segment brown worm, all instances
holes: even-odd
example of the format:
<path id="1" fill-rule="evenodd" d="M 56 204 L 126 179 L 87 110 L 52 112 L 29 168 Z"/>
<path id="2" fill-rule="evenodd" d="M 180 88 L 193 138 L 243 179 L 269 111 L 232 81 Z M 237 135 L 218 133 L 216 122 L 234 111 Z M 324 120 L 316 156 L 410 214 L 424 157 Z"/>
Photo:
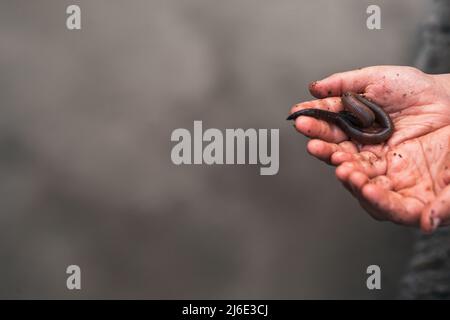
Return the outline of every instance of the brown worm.
<path id="1" fill-rule="evenodd" d="M 394 130 L 394 125 L 388 114 L 378 105 L 361 95 L 350 92 L 347 92 L 342 95 L 341 99 L 345 110 L 337 113 L 313 108 L 300 110 L 291 114 L 286 120 L 294 120 L 300 116 L 307 116 L 326 121 L 335 124 L 340 128 L 352 139 L 363 144 L 378 144 L 383 142 L 390 138 Z"/>

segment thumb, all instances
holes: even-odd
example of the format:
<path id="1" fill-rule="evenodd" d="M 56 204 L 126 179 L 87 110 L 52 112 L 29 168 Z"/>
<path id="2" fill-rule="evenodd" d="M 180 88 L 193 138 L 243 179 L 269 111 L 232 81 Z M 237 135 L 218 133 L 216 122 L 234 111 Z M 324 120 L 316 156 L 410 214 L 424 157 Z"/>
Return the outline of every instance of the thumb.
<path id="1" fill-rule="evenodd" d="M 422 231 L 426 233 L 430 233 L 434 231 L 441 225 L 445 225 L 450 223 L 450 185 L 447 185 L 432 202 L 427 205 L 423 211 L 421 218 L 421 227 Z"/>
<path id="2" fill-rule="evenodd" d="M 368 67 L 364 68 L 340 73 L 336 73 L 324 79 L 310 83 L 309 90 L 312 95 L 317 98 L 323 98 L 333 96 L 340 96 L 345 92 L 349 91 L 357 93 L 362 93 L 368 85 L 374 81 L 380 74 L 382 67 Z"/>

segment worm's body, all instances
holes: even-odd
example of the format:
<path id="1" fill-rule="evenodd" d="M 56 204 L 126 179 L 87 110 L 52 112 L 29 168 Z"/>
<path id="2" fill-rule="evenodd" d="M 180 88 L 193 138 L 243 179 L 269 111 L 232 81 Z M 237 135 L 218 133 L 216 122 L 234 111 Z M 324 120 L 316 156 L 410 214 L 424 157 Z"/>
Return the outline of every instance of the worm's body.
<path id="1" fill-rule="evenodd" d="M 306 109 L 300 110 L 290 115 L 287 119 L 293 120 L 300 116 L 307 116 L 333 123 L 340 127 L 349 137 L 358 142 L 364 144 L 378 144 L 385 141 L 390 138 L 394 130 L 394 126 L 389 116 L 381 107 L 362 96 L 351 92 L 343 93 L 342 101 L 345 110 L 338 113 L 317 109 Z"/>

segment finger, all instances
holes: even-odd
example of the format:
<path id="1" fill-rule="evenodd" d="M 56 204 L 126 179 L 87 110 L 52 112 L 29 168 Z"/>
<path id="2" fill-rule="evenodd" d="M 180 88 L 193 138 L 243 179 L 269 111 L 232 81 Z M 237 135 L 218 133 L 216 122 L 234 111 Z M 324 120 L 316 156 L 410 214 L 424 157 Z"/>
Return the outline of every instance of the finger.
<path id="1" fill-rule="evenodd" d="M 441 225 L 446 225 L 450 223 L 450 186 L 446 186 L 436 198 L 430 203 L 426 206 L 421 217 L 421 229 L 426 233 L 430 233 L 437 229 Z"/>
<path id="2" fill-rule="evenodd" d="M 341 129 L 334 125 L 330 124 L 325 121 L 319 120 L 309 117 L 303 116 L 299 116 L 295 121 L 295 126 L 296 130 L 308 137 L 320 139 L 329 142 L 339 143 L 348 139 L 346 135 Z"/>
<path id="3" fill-rule="evenodd" d="M 355 167 L 353 163 L 354 162 L 345 162 L 343 163 L 337 167 L 335 173 L 337 178 L 342 182 L 348 182 L 349 175 L 356 171 Z"/>
<path id="4" fill-rule="evenodd" d="M 336 171 L 337 176 L 341 181 L 347 179 L 350 173 L 357 171 L 363 172 L 365 174 L 370 178 L 376 177 L 385 173 L 386 167 L 384 161 L 380 160 L 376 161 L 369 161 L 364 158 L 364 156 L 359 153 L 349 155 L 342 156 L 339 154 L 335 156 L 333 155 L 330 162 L 334 164 L 338 162 L 347 158 L 351 159 L 341 163 Z"/>
<path id="5" fill-rule="evenodd" d="M 336 176 L 340 181 L 345 188 L 354 196 L 358 198 L 358 195 L 350 184 L 349 179 L 350 176 L 355 170 L 352 164 L 352 162 L 344 162 L 336 168 L 335 172 Z"/>
<path id="6" fill-rule="evenodd" d="M 367 183 L 362 189 L 362 195 L 371 206 L 379 212 L 382 219 L 391 221 L 398 224 L 407 225 L 417 225 L 420 217 L 420 213 L 423 208 L 423 204 L 418 200 L 413 198 L 405 197 L 396 192 L 388 190 L 377 184 Z"/>
<path id="7" fill-rule="evenodd" d="M 365 183 L 367 183 L 368 179 L 367 175 L 362 172 L 356 170 L 352 162 L 345 162 L 338 166 L 336 170 L 336 176 L 344 186 L 348 190 L 359 200 L 362 198 L 361 193 L 361 189 Z"/>
<path id="8" fill-rule="evenodd" d="M 369 179 L 364 173 L 358 171 L 354 171 L 350 166 L 345 165 L 337 167 L 339 168 L 336 171 L 336 175 L 341 182 L 344 187 L 361 203 L 363 199 L 361 193 L 362 187 L 366 184 Z"/>
<path id="9" fill-rule="evenodd" d="M 379 221 L 383 221 L 388 218 L 381 209 L 374 206 L 371 202 L 366 199 L 362 193 L 362 190 L 365 184 L 369 183 L 372 184 L 377 185 L 386 190 L 392 190 L 393 186 L 392 181 L 385 176 L 378 176 L 369 180 L 362 186 L 360 182 L 359 188 L 360 196 L 359 194 L 360 205 L 375 219 Z M 350 180 L 354 179 L 351 175 Z M 353 182 L 356 183 L 358 182 Z"/>
<path id="10" fill-rule="evenodd" d="M 348 182 L 354 193 L 358 198 L 359 200 L 361 197 L 361 191 L 363 187 L 369 180 L 368 176 L 365 174 L 359 171 L 355 171 L 350 174 L 348 178 Z"/>
<path id="11" fill-rule="evenodd" d="M 356 146 L 352 142 L 348 141 L 338 144 L 326 142 L 322 140 L 317 139 L 313 139 L 308 142 L 307 147 L 307 151 L 312 155 L 320 160 L 325 161 L 330 164 L 334 164 L 330 160 L 336 153 L 345 155 L 357 152 Z"/>
<path id="12" fill-rule="evenodd" d="M 351 173 L 348 180 L 348 183 L 350 186 L 354 195 L 358 200 L 363 209 L 371 215 L 375 220 L 381 221 L 386 219 L 382 212 L 381 212 L 369 202 L 366 200 L 362 194 L 362 190 L 364 186 L 368 183 L 373 183 L 373 180 L 369 180 L 369 177 L 365 174 L 356 170 L 355 172 Z"/>
<path id="13" fill-rule="evenodd" d="M 344 162 L 348 162 L 356 159 L 352 156 L 358 153 L 358 149 L 354 143 L 350 141 L 346 141 L 339 143 L 339 145 L 340 149 L 331 155 L 331 163 L 336 166 L 340 165 Z"/>
<path id="14" fill-rule="evenodd" d="M 322 80 L 313 82 L 309 85 L 309 89 L 312 95 L 318 98 L 322 98 L 334 96 L 341 96 L 345 92 L 349 91 L 358 93 L 362 93 L 369 84 L 373 82 L 376 75 L 374 67 L 369 67 L 356 70 L 339 73 L 336 73 Z"/>
<path id="15" fill-rule="evenodd" d="M 415 199 L 404 197 L 397 193 L 390 191 L 392 184 L 388 178 L 382 176 L 369 180 L 369 177 L 364 173 L 355 169 L 352 162 L 341 165 L 336 171 L 336 175 L 353 195 L 358 199 L 361 205 L 371 216 L 377 220 L 389 220 L 399 224 L 408 225 L 412 225 L 417 224 L 420 211 L 421 202 Z"/>
<path id="16" fill-rule="evenodd" d="M 356 162 L 358 169 L 364 172 L 371 178 L 386 174 L 387 165 L 386 161 L 380 158 L 372 152 L 366 151 L 361 151 L 353 156 L 358 160 Z"/>
<path id="17" fill-rule="evenodd" d="M 339 145 L 342 151 L 350 153 L 355 154 L 359 151 L 355 143 L 347 140 L 348 141 L 346 141 L 339 143 Z"/>
<path id="18" fill-rule="evenodd" d="M 360 152 L 370 152 L 379 158 L 381 158 L 389 151 L 387 146 L 385 145 L 379 144 L 377 145 L 363 145 L 360 150 L 362 151 Z"/>
<path id="19" fill-rule="evenodd" d="M 364 210 L 373 218 L 378 221 L 385 221 L 387 220 L 387 216 L 385 215 L 383 211 L 381 211 L 368 201 L 366 199 L 362 198 L 359 202 L 359 203 Z"/>
<path id="20" fill-rule="evenodd" d="M 353 154 L 349 152 L 337 151 L 331 155 L 330 162 L 333 165 L 338 166 L 345 162 L 350 162 L 354 160 L 354 158 Z"/>
<path id="21" fill-rule="evenodd" d="M 390 179 L 384 175 L 380 175 L 375 177 L 370 180 L 370 183 L 373 184 L 377 185 L 386 190 L 393 190 L 394 185 L 391 179 Z"/>
<path id="22" fill-rule="evenodd" d="M 323 110 L 334 112 L 338 112 L 343 110 L 343 105 L 340 97 L 331 97 L 323 99 L 318 99 L 302 102 L 295 105 L 291 108 L 290 113 L 291 114 L 297 111 L 311 108 Z"/>
<path id="23" fill-rule="evenodd" d="M 336 126 L 327 122 L 310 117 L 304 116 L 300 116 L 295 121 L 295 127 L 297 131 L 311 138 L 318 138 L 329 142 L 333 142 L 337 143 L 349 139 L 342 130 Z M 340 98 L 335 97 L 333 98 L 323 99 L 308 101 L 297 104 L 291 108 L 290 114 L 305 109 L 318 109 L 333 112 L 340 112 L 343 108 Z"/>
<path id="24" fill-rule="evenodd" d="M 333 153 L 339 150 L 339 146 L 337 144 L 331 143 L 326 142 L 321 140 L 313 139 L 308 142 L 307 147 L 307 151 L 312 155 L 320 160 L 330 163 L 330 158 Z"/>

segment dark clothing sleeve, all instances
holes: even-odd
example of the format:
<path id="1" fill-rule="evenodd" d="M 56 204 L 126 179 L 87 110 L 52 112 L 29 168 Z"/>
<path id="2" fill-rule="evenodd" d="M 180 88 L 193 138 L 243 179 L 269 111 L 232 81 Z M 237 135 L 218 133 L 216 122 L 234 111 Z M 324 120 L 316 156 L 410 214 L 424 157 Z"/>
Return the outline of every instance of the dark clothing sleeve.
<path id="1" fill-rule="evenodd" d="M 418 235 L 418 239 L 414 247 L 412 258 L 402 283 L 400 298 L 407 299 L 450 299 L 450 228 L 442 228 L 437 230 L 433 235 Z M 420 34 L 421 40 L 419 51 L 417 56 L 416 65 L 419 69 L 428 73 L 438 74 L 443 73 L 450 73 L 450 0 L 434 0 L 430 18 L 422 27 Z"/>

